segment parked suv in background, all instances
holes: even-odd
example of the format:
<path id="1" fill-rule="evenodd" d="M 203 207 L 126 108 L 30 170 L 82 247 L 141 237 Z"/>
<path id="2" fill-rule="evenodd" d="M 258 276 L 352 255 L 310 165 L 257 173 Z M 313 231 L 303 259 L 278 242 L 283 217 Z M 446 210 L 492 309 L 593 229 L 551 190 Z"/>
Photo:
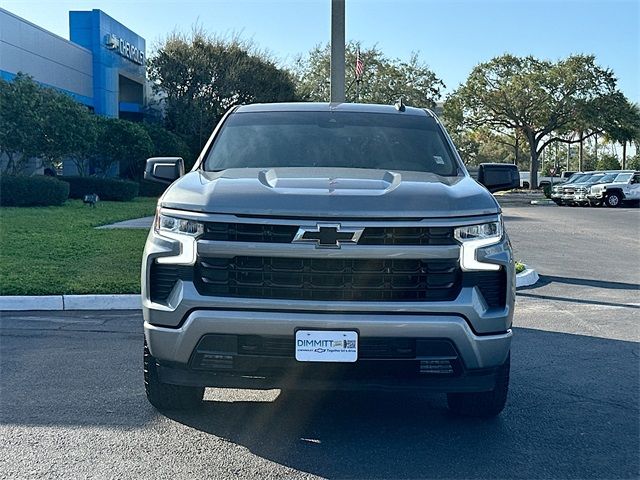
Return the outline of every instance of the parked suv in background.
<path id="1" fill-rule="evenodd" d="M 592 186 L 595 185 L 607 183 L 613 181 L 619 172 L 615 171 L 614 172 L 609 171 L 594 175 L 585 182 L 579 182 L 575 187 L 573 197 L 570 203 L 580 206 L 589 206 L 589 200 L 587 196 Z"/>
<path id="2" fill-rule="evenodd" d="M 591 175 L 591 173 L 575 172 L 568 176 L 565 182 L 555 185 L 551 189 L 551 199 L 558 205 L 564 205 L 562 197 L 564 190 L 564 188 L 580 181 L 581 179 L 586 178 Z"/>
<path id="3" fill-rule="evenodd" d="M 640 200 L 640 172 L 628 171 L 623 171 L 616 176 L 611 183 L 598 184 L 591 187 L 587 197 L 591 204 L 598 206 L 603 204 L 610 207 L 618 207 L 625 201 L 636 201 Z"/>
<path id="4" fill-rule="evenodd" d="M 307 103 L 250 105 L 232 108 L 218 124 L 191 172 L 184 176 L 181 158 L 149 158 L 144 178 L 173 183 L 159 199 L 155 222 L 147 240 L 142 267 L 142 296 L 144 319 L 144 377 L 148 400 L 159 409 L 195 407 L 203 398 L 204 387 L 404 390 L 414 388 L 447 392 L 450 409 L 461 414 L 492 417 L 504 408 L 508 388 L 515 287 L 514 261 L 498 203 L 489 192 L 469 176 L 443 126 L 431 111 L 406 106 Z M 518 178 L 509 174 L 485 185 L 493 190 L 516 188 Z"/>

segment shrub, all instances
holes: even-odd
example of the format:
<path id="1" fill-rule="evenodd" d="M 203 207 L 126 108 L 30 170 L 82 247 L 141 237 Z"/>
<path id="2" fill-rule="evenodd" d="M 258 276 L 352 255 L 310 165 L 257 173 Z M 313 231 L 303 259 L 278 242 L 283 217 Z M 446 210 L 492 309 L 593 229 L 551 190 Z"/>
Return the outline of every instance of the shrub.
<path id="1" fill-rule="evenodd" d="M 5 206 L 39 206 L 62 205 L 68 199 L 70 189 L 68 184 L 51 177 L 43 176 L 8 176 L 4 175 L 0 177 L 0 205 Z"/>
<path id="2" fill-rule="evenodd" d="M 138 184 L 134 182 L 111 178 L 66 176 L 60 178 L 65 182 L 69 183 L 70 187 L 69 197 L 80 199 L 85 195 L 94 193 L 98 195 L 101 200 L 124 201 L 130 201 L 138 195 Z"/>
<path id="3" fill-rule="evenodd" d="M 551 198 L 551 188 L 552 188 L 550 184 L 545 184 L 543 188 L 544 196 L 547 198 Z"/>
<path id="4" fill-rule="evenodd" d="M 522 273 L 526 268 L 526 265 L 523 263 L 518 261 L 516 262 L 515 263 L 515 270 L 516 274 Z"/>

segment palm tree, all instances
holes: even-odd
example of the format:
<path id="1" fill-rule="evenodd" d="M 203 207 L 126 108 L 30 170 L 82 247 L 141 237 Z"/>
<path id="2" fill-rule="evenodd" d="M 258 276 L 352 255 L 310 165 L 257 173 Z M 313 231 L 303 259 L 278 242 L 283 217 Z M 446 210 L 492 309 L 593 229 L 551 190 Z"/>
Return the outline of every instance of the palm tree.
<path id="1" fill-rule="evenodd" d="M 607 136 L 613 141 L 619 142 L 623 148 L 622 168 L 626 169 L 627 151 L 627 144 L 633 142 L 639 143 L 640 139 L 640 106 L 636 103 L 631 103 L 626 100 L 626 104 L 617 117 L 615 122 L 607 128 Z"/>

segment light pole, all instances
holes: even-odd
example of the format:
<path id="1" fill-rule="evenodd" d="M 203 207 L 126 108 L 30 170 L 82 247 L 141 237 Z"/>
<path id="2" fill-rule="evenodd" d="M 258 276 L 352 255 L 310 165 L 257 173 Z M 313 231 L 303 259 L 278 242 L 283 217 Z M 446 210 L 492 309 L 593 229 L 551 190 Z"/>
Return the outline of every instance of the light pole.
<path id="1" fill-rule="evenodd" d="M 330 102 L 340 103 L 345 101 L 345 0 L 331 0 L 331 49 L 330 72 L 331 77 L 330 84 Z"/>

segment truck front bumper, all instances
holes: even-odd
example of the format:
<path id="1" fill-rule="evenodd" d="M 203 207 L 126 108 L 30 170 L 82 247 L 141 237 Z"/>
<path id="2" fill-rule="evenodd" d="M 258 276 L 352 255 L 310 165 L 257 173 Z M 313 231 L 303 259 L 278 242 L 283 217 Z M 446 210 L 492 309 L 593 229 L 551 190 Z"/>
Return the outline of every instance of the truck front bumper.
<path id="1" fill-rule="evenodd" d="M 476 335 L 463 318 L 455 315 L 394 315 L 372 314 L 307 313 L 213 310 L 196 310 L 191 313 L 179 328 L 160 327 L 145 322 L 144 331 L 151 353 L 158 361 L 161 381 L 174 384 L 219 387 L 266 389 L 291 387 L 307 389 L 417 389 L 444 391 L 486 391 L 494 388 L 496 369 L 505 362 L 509 353 L 512 334 L 511 330 L 494 335 Z M 299 362 L 290 354 L 263 355 L 240 350 L 238 337 L 280 338 L 290 342 L 292 352 L 295 332 L 297 328 L 357 331 L 361 342 L 371 339 L 406 339 L 418 346 L 411 355 L 400 358 L 363 358 L 352 364 Z M 199 347 L 201 340 L 212 333 L 217 342 L 206 347 Z M 452 368 L 434 372 L 433 366 L 441 366 L 447 362 Z M 452 349 L 444 351 L 442 346 L 448 342 Z"/>

